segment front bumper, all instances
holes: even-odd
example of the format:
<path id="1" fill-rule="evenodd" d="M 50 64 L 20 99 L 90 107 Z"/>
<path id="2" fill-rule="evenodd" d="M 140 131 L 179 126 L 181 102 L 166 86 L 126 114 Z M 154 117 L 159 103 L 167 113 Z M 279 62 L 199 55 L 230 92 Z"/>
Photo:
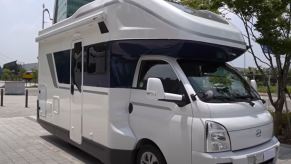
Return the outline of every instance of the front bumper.
<path id="1" fill-rule="evenodd" d="M 192 151 L 192 164 L 247 164 L 258 163 L 262 163 L 261 158 L 266 151 L 270 150 L 275 149 L 276 155 L 273 160 L 273 163 L 276 163 L 278 156 L 279 148 L 280 144 L 276 137 L 273 137 L 269 142 L 250 148 L 231 152 L 211 153 L 201 153 Z M 254 159 L 258 161 L 254 163 L 254 160 L 249 159 L 254 157 L 259 159 L 260 157 L 260 160 Z"/>

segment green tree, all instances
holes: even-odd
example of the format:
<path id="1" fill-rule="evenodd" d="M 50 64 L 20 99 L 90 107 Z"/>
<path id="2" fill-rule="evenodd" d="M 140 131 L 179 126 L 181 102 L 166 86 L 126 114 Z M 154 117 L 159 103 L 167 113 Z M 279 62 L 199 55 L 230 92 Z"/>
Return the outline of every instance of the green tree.
<path id="1" fill-rule="evenodd" d="M 210 5 L 211 1 L 205 0 L 181 0 L 182 3 L 192 8 L 202 10 L 212 10 L 217 11 L 217 8 L 212 8 L 213 5 Z"/>
<path id="2" fill-rule="evenodd" d="M 244 35 L 249 48 L 248 51 L 252 56 L 259 71 L 265 79 L 268 79 L 269 74 L 264 71 L 265 69 L 269 70 L 272 76 L 276 77 L 277 81 L 277 95 L 275 98 L 271 93 L 271 89 L 268 83 L 267 88 L 268 96 L 272 105 L 275 109 L 275 115 L 274 119 L 275 125 L 275 134 L 277 135 L 282 134 L 282 114 L 285 102 L 286 102 L 286 93 L 289 94 L 289 98 L 291 99 L 291 97 L 287 89 L 288 70 L 290 70 L 291 50 L 291 36 L 290 38 L 291 30 L 291 0 L 211 0 L 211 3 L 208 3 L 208 8 L 214 9 L 216 8 L 220 10 L 224 15 L 230 12 L 238 16 L 242 22 L 245 30 Z M 263 52 L 263 57 L 259 57 L 254 50 L 254 46 L 255 42 L 259 43 L 264 51 Z M 191 3 L 181 0 L 183 2 L 191 7 L 198 8 L 196 4 L 200 2 L 196 0 L 187 0 L 193 3 Z"/>
<path id="3" fill-rule="evenodd" d="M 12 73 L 11 70 L 7 69 L 3 69 L 3 70 L 2 74 L 1 79 L 5 81 L 11 80 Z"/>
<path id="4" fill-rule="evenodd" d="M 19 68 L 18 79 L 21 80 L 23 75 L 26 73 L 26 69 L 22 68 L 20 70 Z"/>
<path id="5" fill-rule="evenodd" d="M 38 81 L 38 70 L 34 69 L 32 71 L 33 76 L 32 81 L 35 83 L 39 82 Z"/>

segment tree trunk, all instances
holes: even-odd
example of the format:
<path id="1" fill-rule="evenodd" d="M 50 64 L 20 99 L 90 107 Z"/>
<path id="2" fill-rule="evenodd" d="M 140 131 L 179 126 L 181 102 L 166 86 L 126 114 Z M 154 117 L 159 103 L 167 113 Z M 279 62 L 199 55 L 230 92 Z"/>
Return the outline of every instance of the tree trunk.
<path id="1" fill-rule="evenodd" d="M 277 110 L 276 108 L 274 119 L 274 134 L 277 136 L 282 135 L 282 110 Z"/>

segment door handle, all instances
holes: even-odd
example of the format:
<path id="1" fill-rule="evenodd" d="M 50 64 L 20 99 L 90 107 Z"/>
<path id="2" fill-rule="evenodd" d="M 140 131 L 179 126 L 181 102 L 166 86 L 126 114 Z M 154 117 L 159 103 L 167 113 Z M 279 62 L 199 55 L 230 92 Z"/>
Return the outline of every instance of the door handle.
<path id="1" fill-rule="evenodd" d="M 133 107 L 132 103 L 129 103 L 129 108 L 128 106 L 129 113 L 130 115 L 133 111 Z"/>
<path id="2" fill-rule="evenodd" d="M 74 95 L 74 86 L 75 85 L 71 84 L 71 89 L 70 87 L 71 95 Z"/>

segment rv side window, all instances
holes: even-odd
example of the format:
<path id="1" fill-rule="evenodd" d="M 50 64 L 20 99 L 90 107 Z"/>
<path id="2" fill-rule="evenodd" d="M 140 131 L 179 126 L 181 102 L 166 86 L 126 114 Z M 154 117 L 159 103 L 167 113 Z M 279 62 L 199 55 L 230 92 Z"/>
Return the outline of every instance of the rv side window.
<path id="1" fill-rule="evenodd" d="M 144 61 L 141 63 L 141 67 L 139 77 L 137 89 L 146 89 L 147 83 L 148 78 L 157 78 L 161 79 L 162 82 L 164 87 L 165 92 L 170 93 L 177 94 L 181 94 L 183 93 L 183 89 L 181 84 L 175 73 L 172 68 L 169 64 L 163 61 Z"/>
<path id="2" fill-rule="evenodd" d="M 85 66 L 85 70 L 83 70 L 89 74 L 101 74 L 106 73 L 106 46 L 103 42 L 102 44 L 98 44 L 87 46 L 85 48 L 84 58 Z"/>
<path id="3" fill-rule="evenodd" d="M 70 84 L 70 54 L 70 50 L 65 50 L 67 51 L 62 51 L 54 53 L 54 58 L 56 71 L 58 79 L 58 82 L 62 84 Z"/>
<path id="4" fill-rule="evenodd" d="M 107 59 L 107 47 L 105 43 L 101 43 L 97 44 L 91 45 L 84 47 L 84 60 L 83 58 L 84 64 L 84 86 L 103 87 L 107 86 L 109 82 L 108 81 L 108 75 L 106 70 L 107 62 L 106 57 Z"/>

